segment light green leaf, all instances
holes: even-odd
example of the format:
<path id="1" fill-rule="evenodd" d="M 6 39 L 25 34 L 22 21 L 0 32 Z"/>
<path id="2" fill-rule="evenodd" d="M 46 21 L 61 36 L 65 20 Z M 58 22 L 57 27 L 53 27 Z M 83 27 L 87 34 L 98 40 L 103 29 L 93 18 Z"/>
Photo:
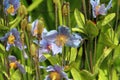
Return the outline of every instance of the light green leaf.
<path id="1" fill-rule="evenodd" d="M 95 76 L 95 75 L 91 73 L 86 70 L 82 70 L 80 71 L 81 79 L 82 80 L 94 80 Z"/>
<path id="2" fill-rule="evenodd" d="M 77 49 L 75 48 L 71 48 L 71 52 L 70 59 L 70 63 L 74 61 L 75 61 L 77 54 Z"/>
<path id="3" fill-rule="evenodd" d="M 83 14 L 79 11 L 77 10 L 79 9 L 75 9 L 74 14 L 76 21 L 79 27 L 79 28 L 83 30 L 82 32 L 84 32 L 85 28 L 84 29 L 85 22 L 85 18 Z"/>
<path id="4" fill-rule="evenodd" d="M 112 72 L 112 80 L 119 80 L 118 74 L 117 73 L 115 69 L 113 69 Z"/>
<path id="5" fill-rule="evenodd" d="M 21 75 L 19 70 L 16 70 L 11 76 L 11 80 L 21 80 Z"/>
<path id="6" fill-rule="evenodd" d="M 49 60 L 52 65 L 58 64 L 58 61 L 56 56 L 52 56 L 49 54 L 44 54 L 45 57 Z"/>
<path id="7" fill-rule="evenodd" d="M 95 65 L 95 70 L 97 73 L 98 69 L 102 63 L 103 61 L 111 52 L 116 46 L 112 46 L 108 48 L 106 47 L 103 52 L 103 53 L 97 61 Z"/>
<path id="8" fill-rule="evenodd" d="M 27 73 L 32 74 L 32 70 L 30 66 L 25 66 L 25 69 Z"/>
<path id="9" fill-rule="evenodd" d="M 98 80 L 108 80 L 107 75 L 107 70 L 103 70 L 99 69 L 99 73 L 98 78 L 99 76 Z"/>
<path id="10" fill-rule="evenodd" d="M 72 75 L 74 80 L 81 80 L 81 78 L 79 70 L 77 70 L 74 68 L 71 69 L 71 73 Z"/>
<path id="11" fill-rule="evenodd" d="M 112 14 L 108 14 L 104 19 L 102 22 L 102 26 L 104 26 L 114 19 L 115 15 L 115 13 L 110 13 Z"/>

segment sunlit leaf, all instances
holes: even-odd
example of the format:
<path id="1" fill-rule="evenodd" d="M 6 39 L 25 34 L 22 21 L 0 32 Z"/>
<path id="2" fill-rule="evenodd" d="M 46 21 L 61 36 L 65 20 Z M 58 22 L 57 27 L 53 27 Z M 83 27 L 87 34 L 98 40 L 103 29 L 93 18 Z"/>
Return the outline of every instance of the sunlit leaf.
<path id="1" fill-rule="evenodd" d="M 115 15 L 115 13 L 110 13 L 112 14 L 108 14 L 104 19 L 102 22 L 102 26 L 104 26 L 114 19 Z"/>

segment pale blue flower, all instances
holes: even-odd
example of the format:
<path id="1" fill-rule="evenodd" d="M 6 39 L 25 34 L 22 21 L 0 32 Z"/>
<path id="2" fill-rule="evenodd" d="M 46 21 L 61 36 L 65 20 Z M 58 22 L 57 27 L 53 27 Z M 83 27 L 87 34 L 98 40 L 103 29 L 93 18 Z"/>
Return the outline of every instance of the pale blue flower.
<path id="1" fill-rule="evenodd" d="M 112 5 L 112 0 L 110 0 L 110 1 L 107 6 L 106 8 L 105 5 L 106 4 L 100 4 L 100 0 L 90 0 L 91 6 L 92 4 L 92 9 L 93 17 L 95 18 L 99 15 L 106 15 L 108 9 L 110 9 Z"/>

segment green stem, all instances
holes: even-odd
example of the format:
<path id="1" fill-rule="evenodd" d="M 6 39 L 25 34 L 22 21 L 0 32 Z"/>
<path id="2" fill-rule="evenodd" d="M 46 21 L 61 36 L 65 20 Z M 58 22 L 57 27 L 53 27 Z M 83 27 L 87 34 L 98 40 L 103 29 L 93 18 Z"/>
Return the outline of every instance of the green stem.
<path id="1" fill-rule="evenodd" d="M 85 15 L 85 19 L 87 19 L 86 8 L 86 4 L 85 0 L 82 0 L 84 13 Z"/>
<path id="2" fill-rule="evenodd" d="M 62 15 L 61 8 L 61 4 L 59 0 L 58 6 L 58 10 L 59 20 L 59 24 L 62 25 Z"/>

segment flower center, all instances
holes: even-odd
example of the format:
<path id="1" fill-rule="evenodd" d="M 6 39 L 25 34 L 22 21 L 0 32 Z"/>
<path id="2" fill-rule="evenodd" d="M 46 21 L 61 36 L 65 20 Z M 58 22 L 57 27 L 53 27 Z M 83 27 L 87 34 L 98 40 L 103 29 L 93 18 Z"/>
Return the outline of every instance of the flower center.
<path id="1" fill-rule="evenodd" d="M 14 44 L 15 39 L 14 35 L 10 34 L 12 35 L 9 35 L 8 40 L 9 45 L 10 44 Z"/>
<path id="2" fill-rule="evenodd" d="M 14 13 L 15 10 L 13 5 L 10 4 L 9 8 L 7 10 L 8 13 Z"/>
<path id="3" fill-rule="evenodd" d="M 67 41 L 68 37 L 64 35 L 58 35 L 56 38 L 56 44 L 59 46 L 64 46 L 64 45 Z"/>
<path id="4" fill-rule="evenodd" d="M 32 35 L 37 35 L 38 33 L 38 29 L 36 29 L 38 28 L 34 29 L 34 34 Z"/>
<path id="5" fill-rule="evenodd" d="M 60 74 L 58 72 L 54 71 L 49 73 L 51 74 L 49 75 L 50 79 L 51 80 L 60 80 Z"/>
<path id="6" fill-rule="evenodd" d="M 15 62 L 11 62 L 9 65 L 11 69 L 12 68 L 16 69 L 17 67 L 16 63 Z"/>
<path id="7" fill-rule="evenodd" d="M 47 45 L 47 49 L 50 50 L 51 50 L 52 46 L 51 45 Z"/>
<path id="8" fill-rule="evenodd" d="M 98 15 L 99 15 L 99 11 L 100 5 L 99 5 L 95 7 L 95 14 Z"/>

